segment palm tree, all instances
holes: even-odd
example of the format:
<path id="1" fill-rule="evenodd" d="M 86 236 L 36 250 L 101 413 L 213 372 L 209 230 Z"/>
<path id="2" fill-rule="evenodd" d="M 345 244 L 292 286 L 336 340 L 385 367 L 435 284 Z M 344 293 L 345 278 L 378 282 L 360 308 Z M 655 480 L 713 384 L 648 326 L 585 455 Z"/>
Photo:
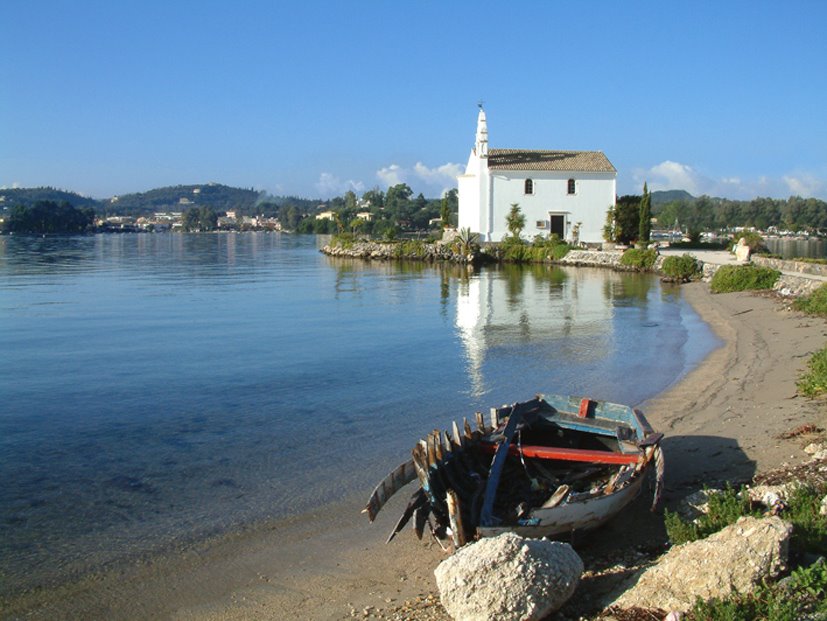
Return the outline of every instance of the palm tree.
<path id="1" fill-rule="evenodd" d="M 459 230 L 454 240 L 453 248 L 456 253 L 461 255 L 466 258 L 478 249 L 478 241 L 479 237 L 475 232 L 474 234 L 468 226 Z"/>
<path id="2" fill-rule="evenodd" d="M 506 224 L 511 236 L 515 240 L 519 240 L 522 229 L 525 227 L 525 215 L 521 213 L 521 210 L 518 203 L 513 203 L 509 213 L 506 217 Z"/>

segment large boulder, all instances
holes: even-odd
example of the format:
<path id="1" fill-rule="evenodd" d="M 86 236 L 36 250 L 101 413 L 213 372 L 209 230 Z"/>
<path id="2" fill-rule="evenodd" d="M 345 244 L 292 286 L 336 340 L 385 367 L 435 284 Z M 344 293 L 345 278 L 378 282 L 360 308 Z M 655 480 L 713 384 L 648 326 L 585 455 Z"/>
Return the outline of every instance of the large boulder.
<path id="1" fill-rule="evenodd" d="M 762 518 L 742 517 L 735 523 L 705 539 L 673 547 L 658 563 L 640 574 L 636 584 L 616 601 L 614 605 L 625 608 L 637 607 L 684 611 L 691 608 L 698 596 L 705 600 L 727 596 L 733 591 L 744 593 L 750 592 L 765 579 L 777 577 L 787 564 L 789 539 L 793 526 L 777 517 Z"/>
<path id="2" fill-rule="evenodd" d="M 496 537 L 484 539 L 462 548 L 435 568 L 435 575 L 443 606 L 454 619 L 468 621 L 496 619 L 505 621 L 538 620 L 559 609 L 574 593 L 584 569 L 583 562 L 570 545 L 546 540 L 525 539 L 513 533 L 506 533 Z"/>
<path id="3" fill-rule="evenodd" d="M 740 262 L 745 262 L 749 261 L 751 250 L 744 237 L 739 239 L 735 249 L 736 260 Z"/>

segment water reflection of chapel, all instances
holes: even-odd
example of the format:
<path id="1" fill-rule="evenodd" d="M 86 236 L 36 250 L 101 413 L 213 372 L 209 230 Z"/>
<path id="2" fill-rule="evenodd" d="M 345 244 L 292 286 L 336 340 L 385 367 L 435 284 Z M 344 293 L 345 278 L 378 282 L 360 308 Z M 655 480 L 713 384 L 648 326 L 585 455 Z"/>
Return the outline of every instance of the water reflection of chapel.
<path id="1" fill-rule="evenodd" d="M 527 270 L 485 270 L 460 283 L 456 308 L 456 327 L 464 348 L 473 391 L 477 394 L 485 393 L 485 383 L 482 370 L 486 357 L 499 347 L 516 345 L 546 349 L 549 357 L 559 360 L 585 360 L 593 356 L 602 356 L 612 335 L 612 305 L 607 303 L 607 279 L 617 278 L 616 274 L 604 270 L 544 268 L 534 272 Z M 535 350 L 532 355 L 541 355 Z"/>

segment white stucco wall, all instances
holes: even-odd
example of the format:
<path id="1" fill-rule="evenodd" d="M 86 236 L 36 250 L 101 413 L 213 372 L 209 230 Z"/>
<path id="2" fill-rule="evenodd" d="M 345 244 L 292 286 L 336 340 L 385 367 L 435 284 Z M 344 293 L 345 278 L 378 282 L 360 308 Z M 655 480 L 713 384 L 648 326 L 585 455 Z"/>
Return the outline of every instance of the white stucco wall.
<path id="1" fill-rule="evenodd" d="M 607 209 L 615 203 L 616 182 L 614 173 L 557 172 L 545 171 L 497 171 L 492 174 L 493 186 L 493 209 L 492 222 L 486 238 L 492 241 L 499 241 L 507 234 L 506 217 L 513 203 L 517 203 L 526 219 L 523 237 L 530 240 L 537 234 L 549 235 L 549 213 L 564 214 L 566 221 L 565 239 L 571 239 L 572 229 L 577 222 L 581 222 L 580 241 L 598 243 L 602 241 L 602 232 Z M 533 194 L 524 194 L 526 178 L 532 178 L 534 189 Z M 568 194 L 568 181 L 572 177 L 575 181 L 575 194 Z M 537 221 L 545 222 L 545 228 L 537 228 Z"/>
<path id="2" fill-rule="evenodd" d="M 481 214 L 479 194 L 479 185 L 476 175 L 462 175 L 457 178 L 458 182 L 458 229 L 468 228 L 475 232 L 480 232 L 484 227 L 481 221 Z"/>
<path id="3" fill-rule="evenodd" d="M 472 150 L 466 168 L 465 174 L 458 177 L 458 228 L 468 228 L 472 231 L 481 234 L 483 242 L 490 239 L 484 235 L 491 227 L 490 221 L 492 216 L 491 212 L 490 191 L 491 180 L 487 168 L 487 158 L 478 158 L 474 149 Z"/>

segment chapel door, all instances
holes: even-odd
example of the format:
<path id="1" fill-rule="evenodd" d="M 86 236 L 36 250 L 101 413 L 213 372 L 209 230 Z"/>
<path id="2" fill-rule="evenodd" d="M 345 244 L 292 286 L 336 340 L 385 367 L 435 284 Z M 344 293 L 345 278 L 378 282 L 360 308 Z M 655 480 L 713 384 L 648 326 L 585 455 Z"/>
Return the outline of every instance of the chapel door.
<path id="1" fill-rule="evenodd" d="M 565 239 L 565 215 L 550 214 L 550 234 L 557 234 L 560 240 Z"/>

